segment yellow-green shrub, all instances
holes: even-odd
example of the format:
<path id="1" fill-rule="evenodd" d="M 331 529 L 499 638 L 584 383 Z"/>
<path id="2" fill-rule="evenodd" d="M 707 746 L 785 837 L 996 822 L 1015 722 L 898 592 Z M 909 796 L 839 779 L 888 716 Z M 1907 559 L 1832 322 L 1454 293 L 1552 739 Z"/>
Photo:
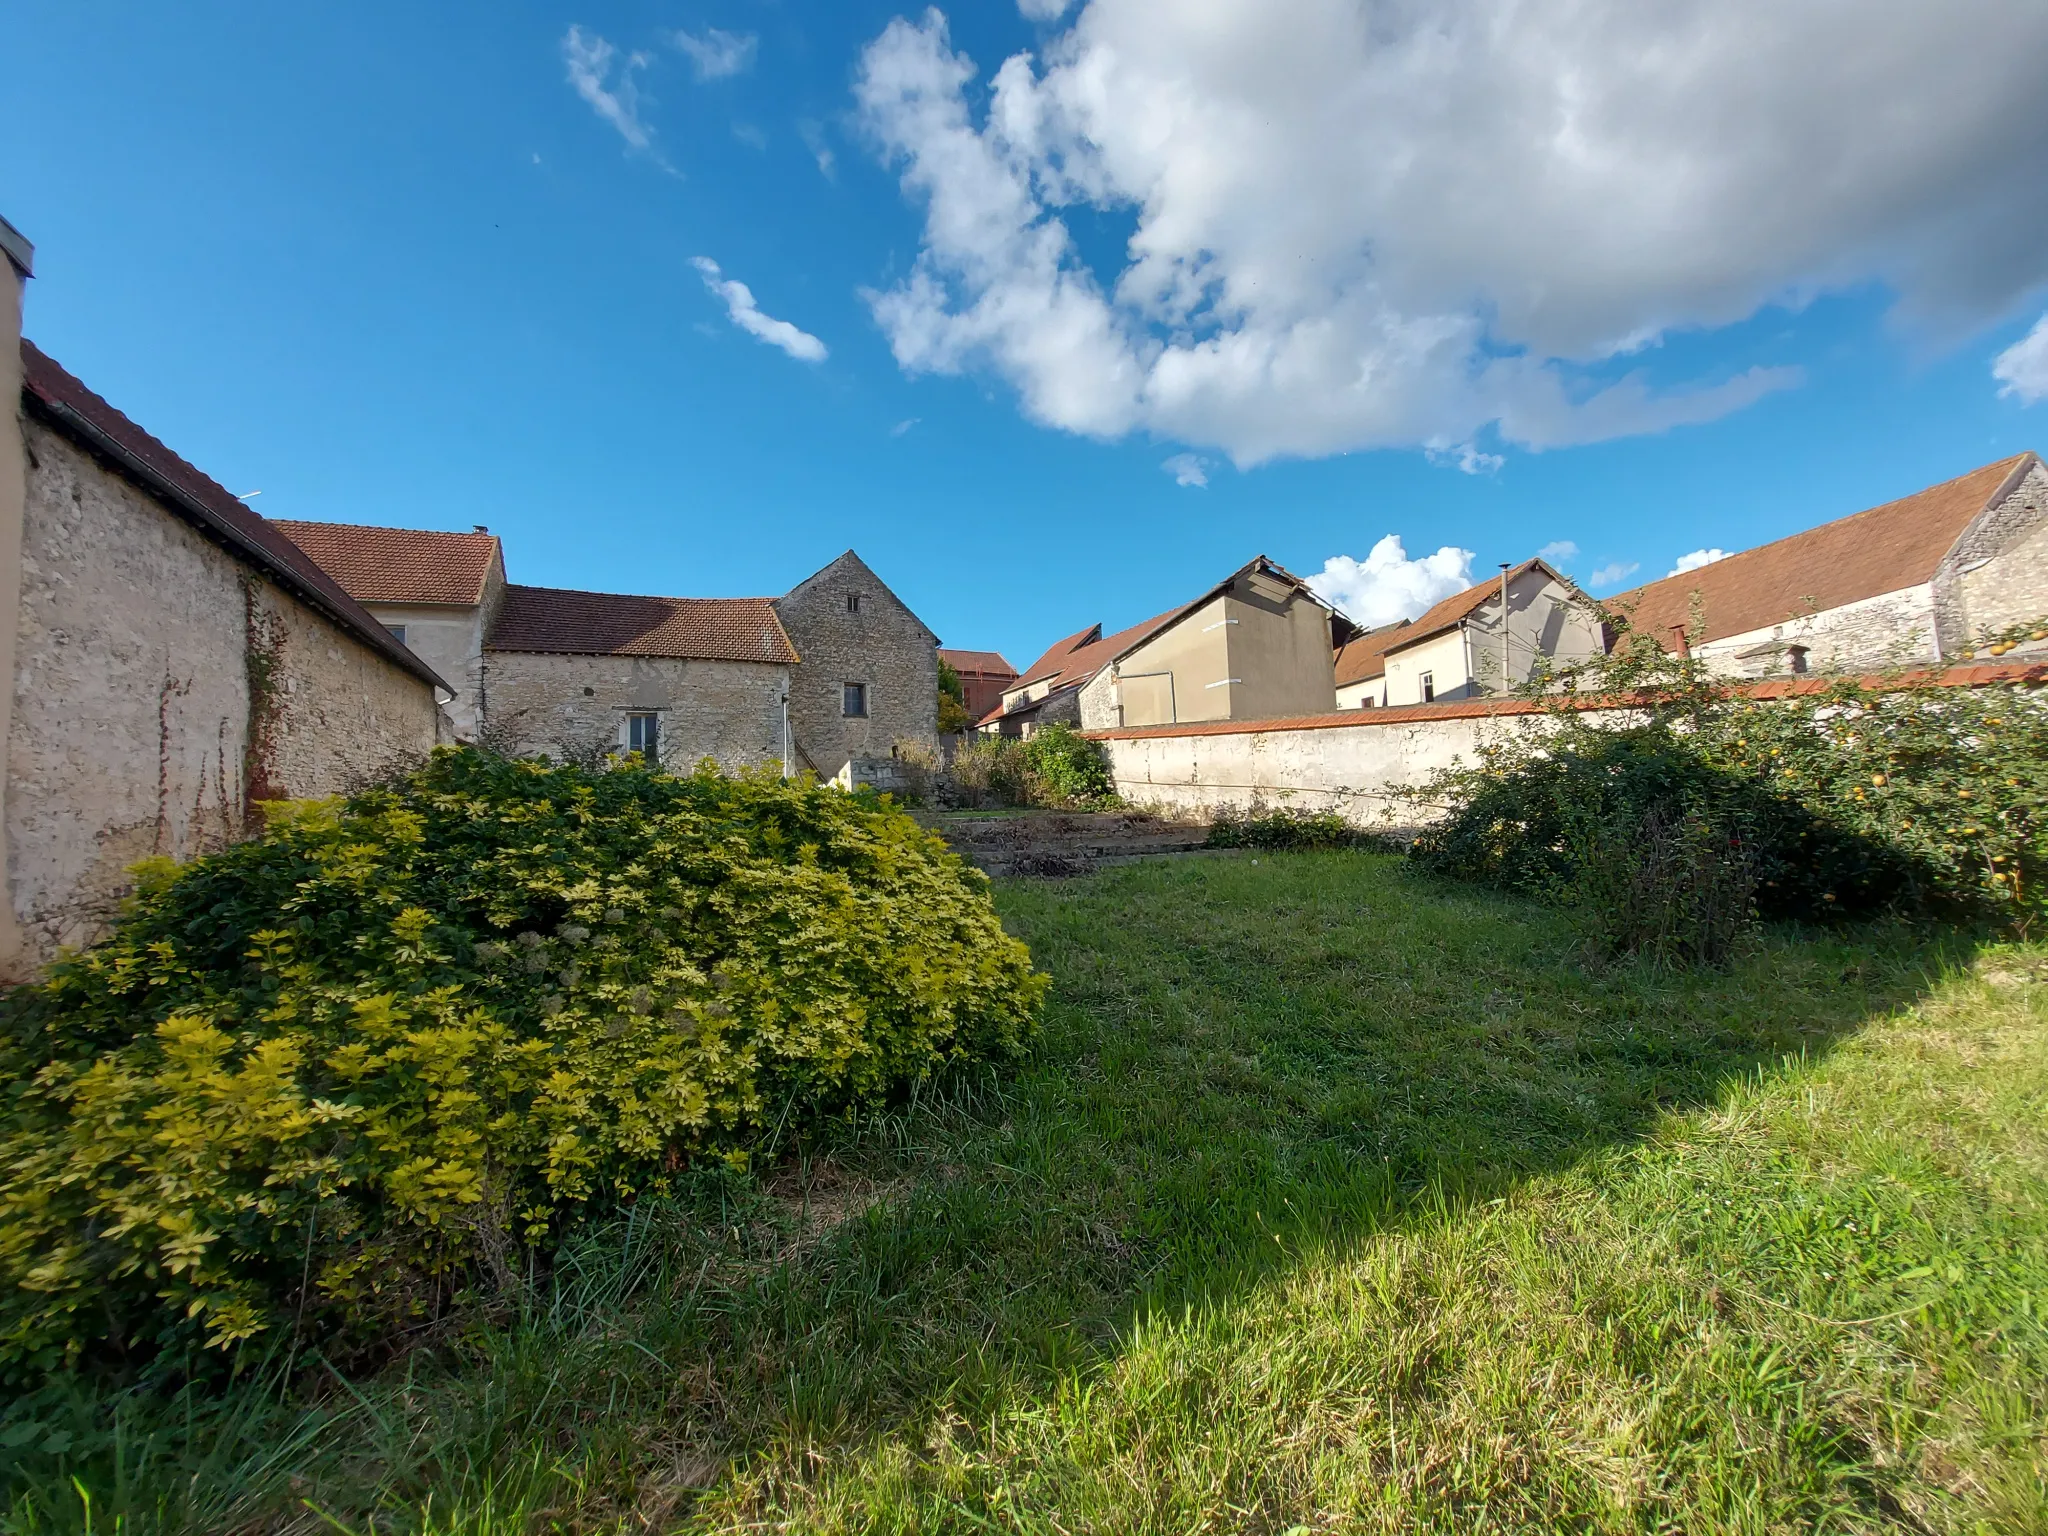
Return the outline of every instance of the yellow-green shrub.
<path id="1" fill-rule="evenodd" d="M 1033 1029 L 1045 984 L 995 917 L 983 878 L 886 803 L 774 778 L 593 771 L 445 750 L 410 779 L 347 801 L 278 808 L 263 836 L 182 868 L 152 868 L 115 935 L 6 1004 L 0 1061 L 0 1367 L 16 1377 L 109 1347 L 145 1351 L 191 1336 L 222 1345 L 289 1324 L 356 1339 L 439 1311 L 453 1299 L 507 1279 L 585 1206 L 654 1192 L 695 1159 L 742 1156 L 764 1129 L 875 1098 L 954 1062 L 1015 1052 Z"/>

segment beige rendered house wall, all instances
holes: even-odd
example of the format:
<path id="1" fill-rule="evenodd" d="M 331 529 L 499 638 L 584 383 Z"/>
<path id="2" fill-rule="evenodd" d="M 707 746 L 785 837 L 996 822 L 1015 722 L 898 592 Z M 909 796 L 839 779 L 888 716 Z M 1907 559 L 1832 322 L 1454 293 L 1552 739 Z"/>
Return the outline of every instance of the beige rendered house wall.
<path id="1" fill-rule="evenodd" d="M 10 904 L 25 939 L 17 979 L 56 951 L 97 937 L 130 885 L 127 868 L 145 855 L 189 858 L 239 836 L 255 799 L 333 795 L 424 755 L 436 744 L 438 716 L 432 690 L 255 573 L 122 477 L 40 423 L 22 420 L 20 435 L 28 465 L 6 770 Z"/>
<path id="2" fill-rule="evenodd" d="M 1382 707 L 1386 705 L 1386 676 L 1382 675 L 1336 688 L 1336 701 L 1338 709 L 1352 709 L 1366 707 Z"/>
<path id="3" fill-rule="evenodd" d="M 1224 599 L 1219 598 L 1186 615 L 1100 671 L 1081 692 L 1081 724 L 1087 728 L 1229 719 L 1229 679 L 1228 630 Z"/>
<path id="4" fill-rule="evenodd" d="M 1334 655 L 1329 611 L 1297 589 L 1282 601 L 1234 592 L 1225 597 L 1228 678 L 1228 712 L 1222 718 L 1252 720 L 1325 713 L 1334 706 Z"/>
<path id="5" fill-rule="evenodd" d="M 1385 703 L 1390 707 L 1425 702 L 1422 697 L 1421 678 L 1426 673 L 1432 677 L 1435 700 L 1464 696 L 1469 680 L 1466 664 L 1466 641 L 1462 628 L 1454 628 L 1438 636 L 1387 656 Z"/>
<path id="6" fill-rule="evenodd" d="M 642 712 L 658 714 L 662 766 L 685 773 L 707 756 L 727 771 L 782 764 L 783 699 L 789 688 L 791 669 L 780 664 L 671 658 L 494 651 L 488 652 L 486 676 L 489 704 L 487 736 L 493 748 L 515 755 L 545 755 L 558 761 L 592 762 L 623 746 L 625 717 Z"/>

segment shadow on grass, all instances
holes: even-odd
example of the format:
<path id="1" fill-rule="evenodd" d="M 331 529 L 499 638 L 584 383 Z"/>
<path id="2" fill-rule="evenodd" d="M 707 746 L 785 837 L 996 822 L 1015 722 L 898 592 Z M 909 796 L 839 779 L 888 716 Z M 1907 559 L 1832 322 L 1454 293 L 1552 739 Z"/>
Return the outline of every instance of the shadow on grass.
<path id="1" fill-rule="evenodd" d="M 1283 1269 L 1303 1244 L 1342 1248 L 1398 1225 L 1443 1215 L 1642 1137 L 1664 1112 L 1713 1103 L 1732 1081 L 1827 1049 L 1867 1019 L 1912 1001 L 1967 952 L 1894 931 L 1776 933 L 1727 974 L 1658 974 L 1597 964 L 1563 915 L 1532 904 L 1416 879 L 1383 855 L 1335 854 L 1151 863 L 1068 883 L 1013 883 L 998 892 L 1006 919 L 1057 983 L 1042 1045 L 1020 1070 L 960 1082 L 782 1154 L 762 1178 L 706 1178 L 687 1210 L 642 1213 L 567 1252 L 551 1288 L 525 1311 L 369 1383 L 262 1387 L 166 1404 L 47 1394 L 0 1417 L 14 1511 L 0 1529 L 209 1528 L 312 1520 L 315 1506 L 352 1528 L 409 1528 L 430 1492 L 438 1509 L 490 1501 L 494 1528 L 524 1529 L 543 1517 L 677 1519 L 731 1461 L 764 1458 L 803 1470 L 887 1434 L 920 1446 L 941 1418 L 971 1422 L 1104 1366 L 1150 1315 L 1230 1302 Z"/>

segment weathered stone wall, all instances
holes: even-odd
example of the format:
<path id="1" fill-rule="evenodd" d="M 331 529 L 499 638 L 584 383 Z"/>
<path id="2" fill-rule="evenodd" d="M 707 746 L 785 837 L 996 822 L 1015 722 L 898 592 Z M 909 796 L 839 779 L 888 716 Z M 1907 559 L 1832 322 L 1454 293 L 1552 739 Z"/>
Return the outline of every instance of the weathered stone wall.
<path id="1" fill-rule="evenodd" d="M 481 665 L 483 629 L 478 608 L 468 607 L 367 603 L 363 604 L 382 625 L 404 629 L 404 644 L 424 661 L 456 691 L 445 707 L 457 740 L 474 741 L 479 724 L 476 706 L 476 677 Z"/>
<path id="2" fill-rule="evenodd" d="M 1953 655 L 1972 647 L 1983 631 L 1999 632 L 2011 624 L 2048 616 L 2048 471 L 2037 463 L 2007 497 L 1976 522 L 1947 559 L 1934 585 L 1945 653 Z"/>
<path id="3" fill-rule="evenodd" d="M 442 717 L 429 686 L 380 657 L 348 633 L 251 572 L 242 579 L 251 742 L 245 786 L 251 799 L 317 797 L 352 791 L 417 765 L 440 739 Z"/>
<path id="4" fill-rule="evenodd" d="M 543 654 L 492 650 L 486 653 L 484 681 L 489 703 L 487 739 L 494 748 L 516 754 L 543 754 L 559 761 L 593 761 L 619 745 L 625 715 L 638 712 L 657 712 L 663 767 L 686 772 L 707 756 L 729 771 L 782 763 L 782 699 L 790 684 L 790 668 L 777 664 L 650 657 Z"/>
<path id="5" fill-rule="evenodd" d="M 1877 671 L 1892 665 L 1935 660 L 1935 593 L 1929 584 L 1920 585 L 1792 618 L 1776 625 L 1722 638 L 1700 645 L 1695 651 L 1716 674 L 1733 677 L 1761 677 L 1788 672 L 1787 648 L 1797 645 L 1807 649 L 1807 671 L 1818 673 Z"/>
<path id="6" fill-rule="evenodd" d="M 266 582 L 136 487 L 39 422 L 22 422 L 28 468 L 8 761 L 9 896 L 24 931 L 24 962 L 31 966 L 98 935 L 129 888 L 127 866 L 148 855 L 190 858 L 240 835 L 250 801 L 276 795 L 317 796 L 344 790 L 396 762 L 421 758 L 435 743 L 438 714 L 429 689 Z"/>
<path id="7" fill-rule="evenodd" d="M 1385 711 L 1369 709 L 1339 724 L 1308 728 L 1249 725 L 1241 731 L 1114 737 L 1105 740 L 1117 793 L 1131 803 L 1208 816 L 1228 807 L 1246 808 L 1255 804 L 1315 811 L 1335 810 L 1358 825 L 1409 824 L 1418 819 L 1417 807 L 1392 793 L 1399 786 L 1417 786 L 1461 760 L 1471 762 L 1482 742 L 1503 731 L 1548 730 L 1548 718 L 1538 715 L 1489 716 L 1475 711 L 1449 717 L 1414 720 L 1388 719 Z"/>
<path id="8" fill-rule="evenodd" d="M 850 550 L 776 603 L 777 612 L 801 659 L 791 679 L 790 714 L 801 767 L 808 765 L 829 780 L 851 759 L 887 759 L 896 740 L 908 739 L 937 749 L 937 661 L 935 636 Z M 842 687 L 849 681 L 866 684 L 868 713 L 864 719 L 843 714 Z M 858 611 L 849 611 L 848 598 L 859 598 Z"/>

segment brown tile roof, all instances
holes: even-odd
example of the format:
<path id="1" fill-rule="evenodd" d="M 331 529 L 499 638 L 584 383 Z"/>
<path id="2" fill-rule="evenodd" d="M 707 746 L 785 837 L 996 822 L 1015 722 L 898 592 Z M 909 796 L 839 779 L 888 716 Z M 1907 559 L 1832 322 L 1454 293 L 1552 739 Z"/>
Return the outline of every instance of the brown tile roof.
<path id="1" fill-rule="evenodd" d="M 940 648 L 937 655 L 962 675 L 972 674 L 983 677 L 1014 679 L 1018 675 L 1015 668 L 998 652 Z"/>
<path id="2" fill-rule="evenodd" d="M 1384 675 L 1386 669 L 1385 654 L 1388 647 L 1405 639 L 1410 621 L 1402 620 L 1368 632 L 1338 648 L 1335 654 L 1335 685 L 1341 688 Z"/>
<path id="3" fill-rule="evenodd" d="M 1061 672 L 1064 660 L 1079 648 L 1101 638 L 1101 627 L 1099 623 L 1059 640 L 1044 653 L 1018 678 L 1013 686 L 1024 686 Z"/>
<path id="4" fill-rule="evenodd" d="M 1475 610 L 1499 593 L 1501 576 L 1497 574 L 1435 604 L 1415 620 L 1409 629 L 1386 647 L 1389 651 L 1403 649 L 1453 628 L 1468 619 Z M 1510 584 L 1531 570 L 1540 568 L 1554 579 L 1569 582 L 1539 558 L 1531 558 L 1506 573 Z"/>
<path id="5" fill-rule="evenodd" d="M 475 606 L 483 601 L 485 580 L 498 554 L 499 540 L 489 533 L 459 533 L 285 520 L 274 521 L 358 602 Z"/>
<path id="6" fill-rule="evenodd" d="M 1827 609 L 1927 582 L 1968 525 L 2037 460 L 2029 451 L 1909 496 L 1620 594 L 1612 603 L 1633 606 L 1632 624 L 1671 648 L 1673 627 L 1690 623 L 1692 593 L 1700 595 L 1707 641 L 1766 628 L 1812 609 Z"/>
<path id="7" fill-rule="evenodd" d="M 108 403 L 26 339 L 21 340 L 25 407 L 117 469 L 232 555 L 253 566 L 387 660 L 434 687 L 454 691 L 424 661 L 400 643 L 303 550 L 273 524 L 252 511 L 222 487 Z"/>
<path id="8" fill-rule="evenodd" d="M 489 649 L 503 651 L 712 659 L 789 664 L 800 660 L 769 598 L 704 599 L 605 594 L 508 584 L 504 603 L 489 639 Z"/>

